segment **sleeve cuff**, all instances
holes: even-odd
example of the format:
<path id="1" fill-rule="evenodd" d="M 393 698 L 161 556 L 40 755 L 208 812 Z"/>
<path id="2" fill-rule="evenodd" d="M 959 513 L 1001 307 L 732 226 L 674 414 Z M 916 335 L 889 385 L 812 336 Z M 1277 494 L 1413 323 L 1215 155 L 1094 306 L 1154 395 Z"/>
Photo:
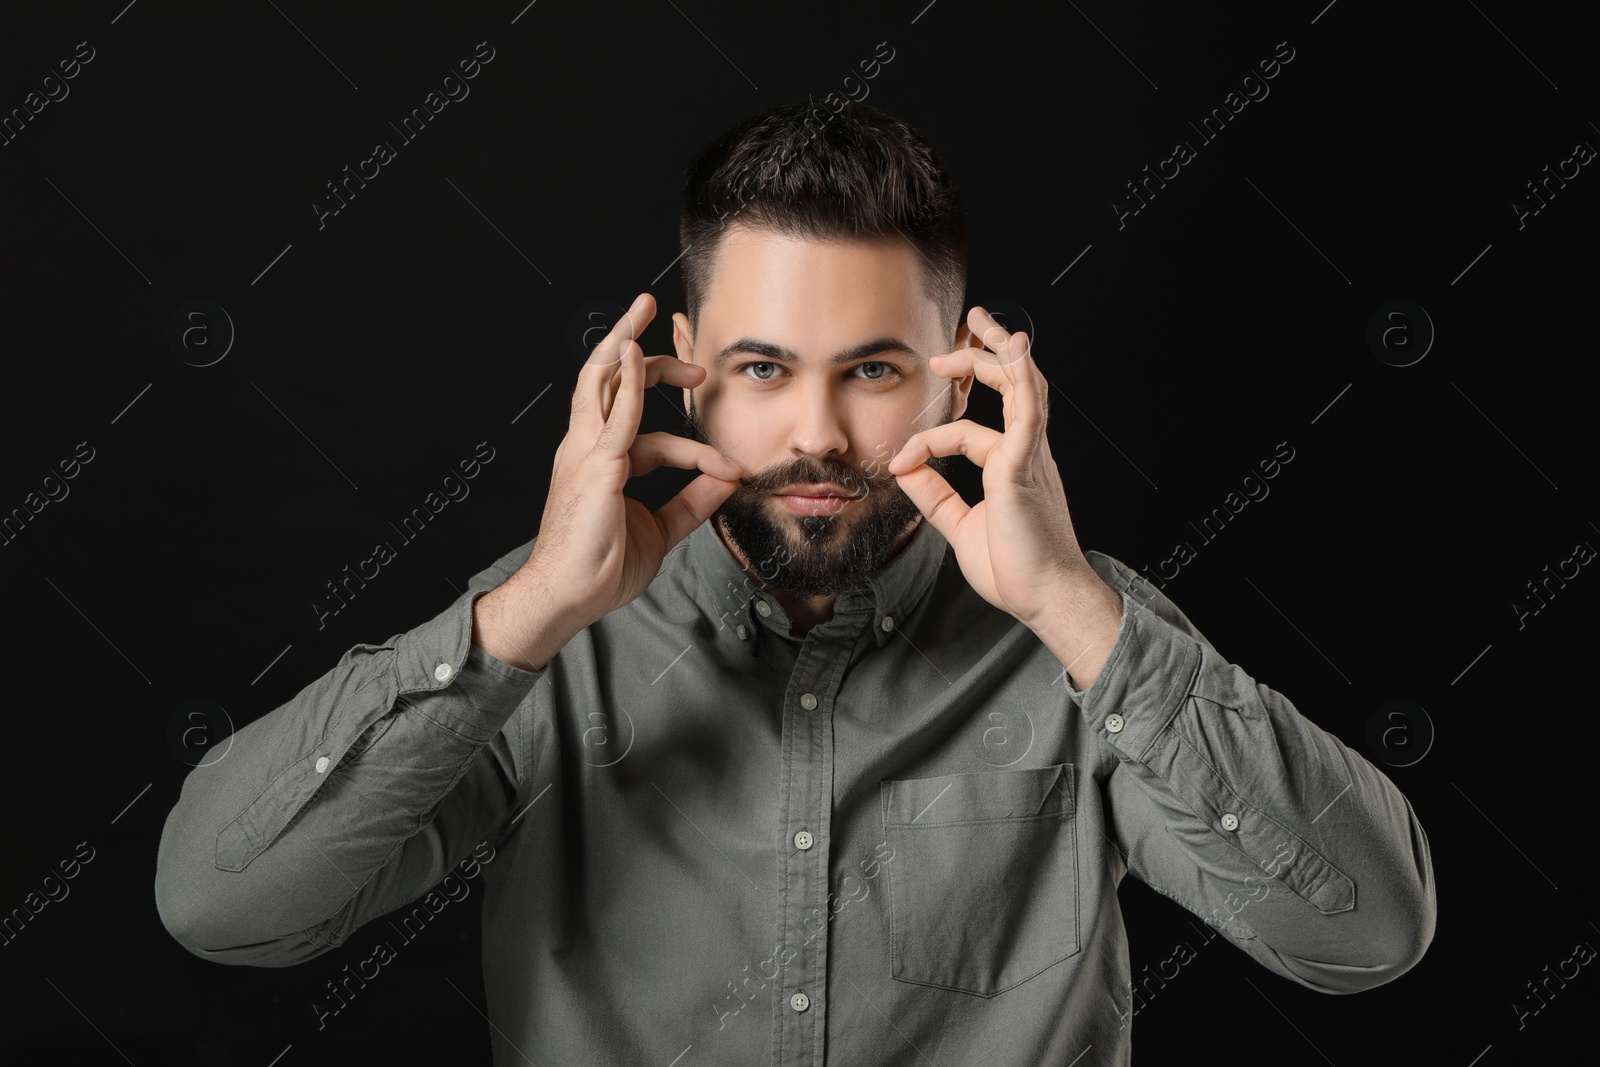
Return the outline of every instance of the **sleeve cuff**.
<path id="1" fill-rule="evenodd" d="M 394 638 L 398 695 L 431 720 L 474 741 L 484 743 L 491 740 L 545 672 L 525 670 L 504 663 L 471 643 L 473 606 L 488 590 L 470 591 L 430 621 Z M 458 691 L 448 700 L 427 700 L 427 695 L 452 687 Z"/>
<path id="2" fill-rule="evenodd" d="M 1142 760 L 1161 731 L 1166 728 L 1182 705 L 1199 664 L 1200 645 L 1155 615 L 1124 588 L 1117 590 L 1123 601 L 1122 621 L 1113 648 L 1092 685 L 1086 691 L 1074 688 L 1068 676 L 1067 690 L 1088 721 L 1097 726 L 1101 737 L 1127 759 Z"/>

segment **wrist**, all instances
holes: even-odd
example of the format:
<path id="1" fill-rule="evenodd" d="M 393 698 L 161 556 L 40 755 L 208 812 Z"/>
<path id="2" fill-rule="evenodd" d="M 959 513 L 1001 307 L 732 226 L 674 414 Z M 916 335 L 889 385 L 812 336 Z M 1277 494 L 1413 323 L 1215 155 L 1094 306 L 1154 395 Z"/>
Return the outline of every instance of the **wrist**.
<path id="1" fill-rule="evenodd" d="M 1090 566 L 1066 574 L 1054 588 L 1045 611 L 1028 625 L 1055 655 L 1080 691 L 1090 688 L 1110 654 L 1121 629 L 1124 609 L 1123 598 L 1100 578 Z"/>
<path id="2" fill-rule="evenodd" d="M 512 666 L 536 672 L 542 671 L 555 654 L 588 625 L 589 620 L 581 619 L 578 612 L 562 605 L 551 595 L 551 586 L 539 571 L 525 566 L 500 585 L 474 601 L 472 643 L 483 651 Z"/>

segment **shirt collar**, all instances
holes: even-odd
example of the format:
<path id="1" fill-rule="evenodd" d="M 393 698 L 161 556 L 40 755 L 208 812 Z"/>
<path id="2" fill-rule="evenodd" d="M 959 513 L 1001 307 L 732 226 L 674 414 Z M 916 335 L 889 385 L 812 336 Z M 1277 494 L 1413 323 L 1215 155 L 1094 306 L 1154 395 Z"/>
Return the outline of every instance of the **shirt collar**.
<path id="1" fill-rule="evenodd" d="M 871 629 L 880 648 L 927 593 L 944 562 L 948 541 L 924 517 L 902 549 L 869 578 L 865 588 L 842 591 L 836 598 L 833 614 L 870 613 Z M 725 620 L 730 628 L 737 622 L 767 629 L 790 640 L 790 616 L 757 578 L 744 571 L 707 519 L 687 537 L 689 559 L 700 580 L 699 594 L 703 605 L 713 619 Z M 753 655 L 756 643 L 749 641 Z"/>

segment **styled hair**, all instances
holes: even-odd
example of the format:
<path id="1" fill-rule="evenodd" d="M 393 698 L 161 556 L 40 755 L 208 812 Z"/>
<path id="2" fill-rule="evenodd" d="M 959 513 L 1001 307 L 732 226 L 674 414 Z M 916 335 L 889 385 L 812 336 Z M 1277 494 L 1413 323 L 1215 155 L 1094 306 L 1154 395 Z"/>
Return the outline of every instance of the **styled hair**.
<path id="1" fill-rule="evenodd" d="M 681 267 L 689 323 L 695 333 L 728 221 L 798 239 L 909 242 L 921 255 L 925 291 L 939 310 L 947 335 L 952 336 L 962 320 L 967 274 L 967 236 L 961 196 L 940 156 L 910 125 L 871 105 L 848 101 L 836 112 L 808 101 L 776 105 L 737 122 L 693 157 L 685 171 L 680 225 Z"/>

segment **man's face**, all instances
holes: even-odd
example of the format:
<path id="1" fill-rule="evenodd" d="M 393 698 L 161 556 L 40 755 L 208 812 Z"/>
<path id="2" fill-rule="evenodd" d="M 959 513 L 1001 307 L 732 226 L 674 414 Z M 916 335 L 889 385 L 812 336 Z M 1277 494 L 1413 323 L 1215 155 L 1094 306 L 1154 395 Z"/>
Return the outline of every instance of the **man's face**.
<path id="1" fill-rule="evenodd" d="M 942 379 L 927 368 L 927 358 L 975 343 L 966 326 L 946 337 L 935 304 L 923 293 L 923 262 L 910 243 L 822 243 L 731 225 L 726 232 L 699 321 L 699 336 L 691 339 L 686 315 L 672 316 L 678 357 L 706 367 L 704 383 L 685 393 L 687 437 L 711 443 L 751 472 L 711 518 L 767 582 L 798 597 L 827 596 L 862 585 L 920 513 L 884 466 L 911 434 L 961 416 L 973 379 Z M 934 457 L 928 464 L 943 473 L 951 467 L 952 457 Z"/>

